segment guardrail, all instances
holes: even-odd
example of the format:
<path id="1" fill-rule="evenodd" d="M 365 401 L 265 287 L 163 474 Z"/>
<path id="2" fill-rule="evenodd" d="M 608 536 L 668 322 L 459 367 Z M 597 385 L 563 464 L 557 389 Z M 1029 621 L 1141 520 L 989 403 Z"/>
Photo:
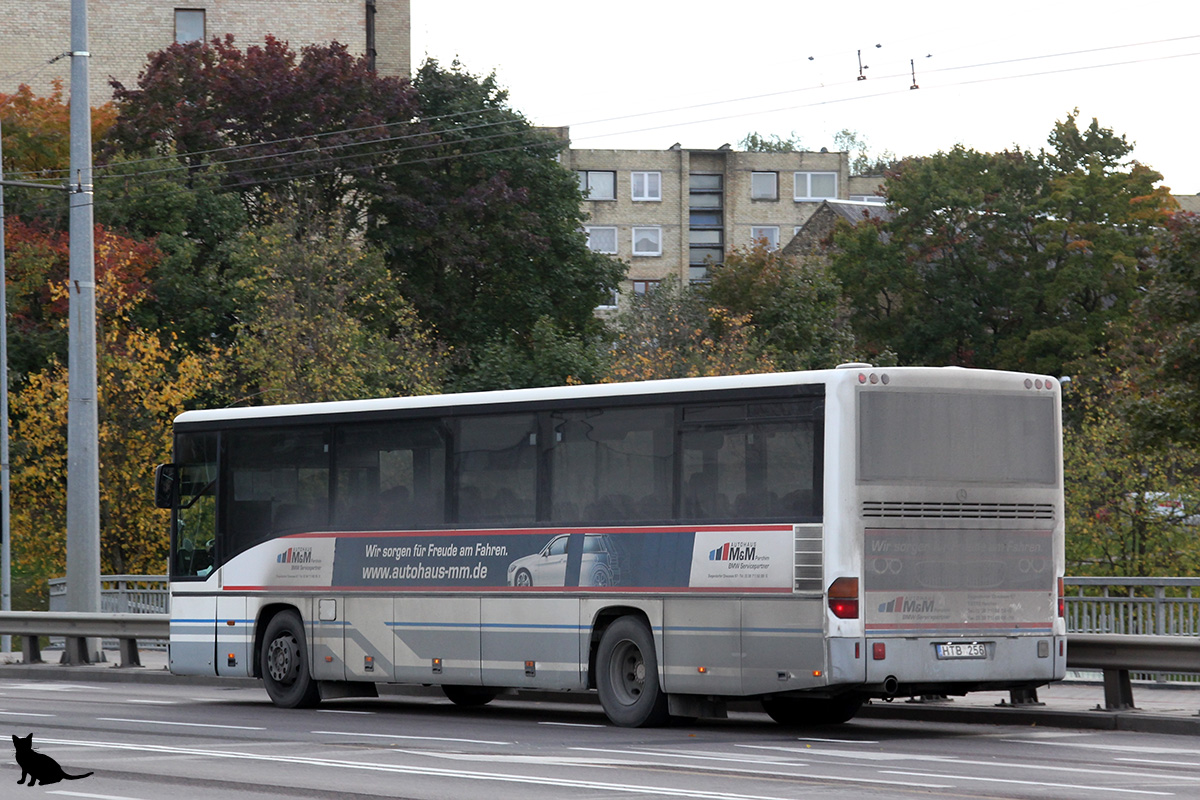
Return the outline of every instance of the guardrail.
<path id="1" fill-rule="evenodd" d="M 24 663 L 38 663 L 42 661 L 38 640 L 38 636 L 64 636 L 67 640 L 63 663 L 79 664 L 88 662 L 87 638 L 104 637 L 119 640 L 120 666 L 140 666 L 137 639 L 169 639 L 169 614 L 82 612 L 52 612 L 18 611 L 14 612 L 0 612 L 0 633 L 19 635 L 23 638 L 22 652 Z"/>

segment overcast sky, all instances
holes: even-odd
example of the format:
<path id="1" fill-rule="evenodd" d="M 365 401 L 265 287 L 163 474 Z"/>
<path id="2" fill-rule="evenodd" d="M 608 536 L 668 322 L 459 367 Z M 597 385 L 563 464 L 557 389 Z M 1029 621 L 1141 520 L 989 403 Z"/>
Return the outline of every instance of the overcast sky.
<path id="1" fill-rule="evenodd" d="M 538 125 L 570 125 L 573 146 L 581 148 L 665 149 L 678 141 L 688 148 L 713 148 L 742 139 L 748 133 L 798 135 L 805 149 L 833 148 L 833 134 L 845 128 L 857 131 L 875 151 L 889 150 L 898 155 L 930 154 L 960 144 L 984 151 L 1042 148 L 1054 123 L 1078 107 L 1083 128 L 1094 118 L 1136 144 L 1132 157 L 1158 170 L 1174 194 L 1200 194 L 1200 80 L 1200 1 L 1160 0 L 1138 4 L 1067 0 L 1008 0 L 996 3 L 903 0 L 812 3 L 789 0 L 733 2 L 518 0 L 412 0 L 413 70 L 429 55 L 447 64 L 457 56 L 472 73 L 496 72 L 514 107 Z"/>

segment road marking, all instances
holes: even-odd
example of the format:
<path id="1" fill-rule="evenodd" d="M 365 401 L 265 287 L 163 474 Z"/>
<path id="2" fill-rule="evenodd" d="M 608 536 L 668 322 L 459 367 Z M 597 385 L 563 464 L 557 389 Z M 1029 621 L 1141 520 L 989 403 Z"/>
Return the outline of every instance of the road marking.
<path id="1" fill-rule="evenodd" d="M 139 798 L 135 798 L 124 796 L 118 796 L 89 793 L 76 792 L 64 790 L 50 790 L 45 793 L 48 794 L 85 798 L 92 798 L 95 800 L 140 800 Z"/>
<path id="2" fill-rule="evenodd" d="M 543 722 L 545 721 L 537 723 L 541 725 L 572 727 L 597 728 L 605 728 L 609 726 L 601 724 L 579 723 L 551 722 Z"/>
<path id="3" fill-rule="evenodd" d="M 1029 742 L 1018 739 L 1002 739 L 1001 741 L 1024 744 L 1030 744 L 1040 748 L 1049 746 L 1064 747 L 1133 753 L 1175 755 L 1200 755 L 1200 749 L 1171 748 L 1167 747 L 1147 747 L 1112 745 L 1078 742 L 1067 742 L 1047 741 Z"/>
<path id="4" fill-rule="evenodd" d="M 889 770 L 881 770 L 880 773 L 935 779 L 945 779 L 966 781 L 989 782 L 1050 788 L 1075 789 L 1089 791 L 1102 791 L 1119 793 L 1161 796 L 1175 796 L 1174 792 L 1164 792 L 1090 785 L 1080 785 L 1018 780 L 1014 779 L 993 778 L 980 776 L 948 775 Z"/>
<path id="5" fill-rule="evenodd" d="M 263 727 L 245 726 L 218 724 L 193 723 L 140 719 L 115 718 L 97 718 L 98 721 L 107 721 L 140 724 L 163 725 L 193 727 L 200 727 L 233 730 L 249 730 L 262 731 L 267 729 Z"/>
<path id="6" fill-rule="evenodd" d="M 1126 758 L 1116 758 L 1115 761 L 1147 764 L 1151 765 L 1170 766 L 1179 766 L 1193 768 L 1200 766 L 1194 761 L 1187 762 L 1179 761 L 1172 761 L 1148 759 Z"/>
<path id="7" fill-rule="evenodd" d="M 368 733 L 339 731 L 310 731 L 310 733 L 318 735 L 329 735 L 382 738 L 406 740 L 431 741 L 439 741 L 494 745 L 512 745 L 512 742 L 481 740 L 459 738 L 405 735 Z"/>
<path id="8" fill-rule="evenodd" d="M 373 715 L 375 712 L 356 710 L 326 709 L 317 709 L 318 713 L 344 714 L 355 715 Z"/>
<path id="9" fill-rule="evenodd" d="M 871 761 L 901 761 L 905 760 L 940 763 L 949 766 L 975 766 L 1008 767 L 1025 771 L 1032 770 L 1041 770 L 1095 775 L 1096 769 L 1090 768 L 1040 764 L 1034 764 L 1027 762 L 1005 762 L 990 760 L 975 760 L 965 759 L 955 756 L 944 756 L 817 749 L 809 748 L 802 749 L 739 744 L 735 747 L 755 749 L 782 750 L 812 757 L 833 756 L 847 758 L 859 758 Z M 1143 772 L 1107 770 L 1106 775 L 1140 778 L 1158 778 L 1194 782 L 1200 779 L 1195 777 Z"/>
<path id="10" fill-rule="evenodd" d="M 954 786 L 947 784 L 905 782 L 892 779 L 883 780 L 860 777 L 850 777 L 821 775 L 808 773 L 771 771 L 761 769 L 733 768 L 709 765 L 704 767 L 706 772 L 734 775 L 744 775 L 778 777 L 815 782 L 836 783 L 875 784 L 921 788 L 948 789 Z M 627 755 L 657 756 L 658 761 L 629 762 L 643 766 L 660 767 L 665 765 L 665 756 L 700 759 L 708 761 L 731 760 L 746 764 L 781 766 L 810 766 L 810 762 L 798 761 L 770 761 L 756 760 L 751 762 L 720 756 L 682 754 L 672 751 L 663 751 L 611 750 L 599 748 L 572 748 L 573 750 L 616 753 Z"/>
<path id="11" fill-rule="evenodd" d="M 133 704 L 171 705 L 175 705 L 179 703 L 176 701 L 143 699 L 129 699 L 122 702 Z"/>
<path id="12" fill-rule="evenodd" d="M 687 788 L 614 783 L 598 781 L 461 770 L 292 756 L 275 756 L 149 744 L 125 744 L 80 740 L 40 739 L 40 743 L 71 745 L 104 749 L 130 750 L 143 753 L 154 752 L 215 758 L 283 763 L 330 768 L 352 769 L 385 773 L 508 783 L 658 796 L 695 798 L 699 800 L 792 800 L 781 796 L 747 795 Z M 953 788 L 947 785 L 819 776 L 792 775 L 791 778 L 805 778 L 815 782 L 862 783 L 941 788 Z"/>
<path id="13" fill-rule="evenodd" d="M 16 716 L 39 717 L 55 717 L 55 714 L 40 713 L 28 712 L 0 711 L 0 715 L 7 716 Z"/>
<path id="14" fill-rule="evenodd" d="M 876 745 L 880 743 L 879 741 L 865 740 L 852 740 L 810 737 L 797 737 L 797 741 L 807 741 L 844 744 L 869 745 Z"/>

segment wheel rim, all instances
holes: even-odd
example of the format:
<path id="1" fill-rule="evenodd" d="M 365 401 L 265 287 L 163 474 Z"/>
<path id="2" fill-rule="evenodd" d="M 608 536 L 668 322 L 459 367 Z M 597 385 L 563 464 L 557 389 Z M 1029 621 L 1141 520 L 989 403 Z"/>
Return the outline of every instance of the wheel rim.
<path id="1" fill-rule="evenodd" d="M 289 635 L 283 635 L 272 641 L 268 649 L 267 663 L 269 675 L 277 684 L 289 684 L 294 683 L 298 669 L 299 651 L 298 644 L 294 638 Z"/>
<path id="2" fill-rule="evenodd" d="M 617 701 L 625 705 L 633 705 L 644 695 L 646 680 L 646 663 L 640 648 L 632 641 L 626 640 L 619 643 L 614 650 L 611 662 L 611 683 Z"/>

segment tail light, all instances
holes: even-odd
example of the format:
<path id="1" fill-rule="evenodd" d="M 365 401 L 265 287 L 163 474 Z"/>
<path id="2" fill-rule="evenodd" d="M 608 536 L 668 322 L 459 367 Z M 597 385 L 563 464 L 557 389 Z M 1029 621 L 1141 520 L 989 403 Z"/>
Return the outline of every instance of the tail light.
<path id="1" fill-rule="evenodd" d="M 841 619 L 859 619 L 859 579 L 855 577 L 839 577 L 830 585 L 827 593 L 829 610 L 837 617 Z"/>
<path id="2" fill-rule="evenodd" d="M 1058 617 L 1063 618 L 1065 617 L 1065 595 L 1064 578 L 1060 576 L 1057 580 L 1058 597 L 1057 600 L 1057 609 Z"/>

